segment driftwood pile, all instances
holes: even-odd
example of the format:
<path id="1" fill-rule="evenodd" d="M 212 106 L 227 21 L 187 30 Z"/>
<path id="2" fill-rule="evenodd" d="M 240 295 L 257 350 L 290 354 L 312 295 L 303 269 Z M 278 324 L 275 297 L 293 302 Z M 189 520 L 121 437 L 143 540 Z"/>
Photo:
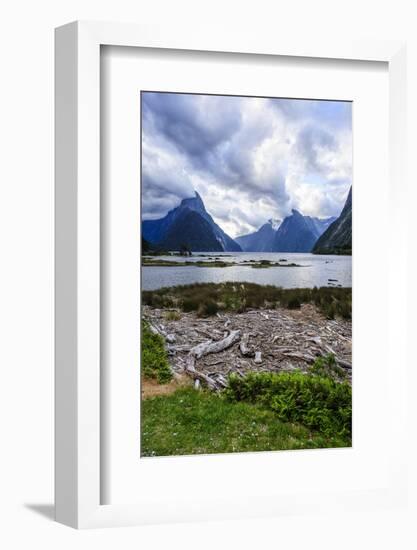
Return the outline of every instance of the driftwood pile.
<path id="1" fill-rule="evenodd" d="M 352 329 L 350 321 L 325 319 L 312 305 L 304 305 L 298 310 L 277 309 L 271 310 L 261 309 L 249 310 L 244 313 L 229 313 L 206 318 L 199 318 L 193 313 L 180 313 L 179 320 L 168 320 L 167 309 L 155 309 L 145 306 L 143 310 L 143 316 L 148 322 L 152 331 L 160 334 L 165 339 L 172 369 L 176 374 L 186 373 L 194 379 L 196 387 L 203 383 L 213 390 L 223 389 L 227 384 L 227 376 L 232 372 L 242 376 L 251 371 L 263 371 L 276 372 L 300 369 L 307 372 L 317 358 L 331 353 L 335 356 L 337 364 L 345 370 L 351 380 L 351 351 Z"/>

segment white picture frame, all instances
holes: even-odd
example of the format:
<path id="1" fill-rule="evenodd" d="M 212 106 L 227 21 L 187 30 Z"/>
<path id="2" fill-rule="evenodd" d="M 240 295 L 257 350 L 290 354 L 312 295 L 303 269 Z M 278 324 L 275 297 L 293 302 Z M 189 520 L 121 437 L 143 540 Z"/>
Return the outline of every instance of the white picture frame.
<path id="1" fill-rule="evenodd" d="M 240 31 L 211 33 L 210 29 L 189 29 L 181 33 L 176 29 L 107 23 L 75 22 L 56 29 L 56 340 L 56 521 L 78 528 L 130 525 L 162 521 L 186 520 L 185 514 L 177 514 L 171 502 L 158 517 L 158 509 L 151 505 L 146 511 L 133 504 L 101 504 L 101 438 L 100 363 L 100 47 L 104 45 L 269 55 L 340 60 L 379 61 L 388 63 L 389 77 L 389 128 L 390 182 L 394 213 L 406 186 L 404 170 L 405 162 L 405 45 L 400 42 L 376 41 L 345 41 L 335 42 L 300 40 L 291 42 L 266 34 L 249 36 Z M 407 460 L 400 436 L 391 475 L 384 491 L 367 491 L 357 495 L 313 496 L 299 500 L 295 494 L 269 508 L 272 514 L 294 511 L 303 512 L 314 504 L 316 509 L 337 504 L 356 507 L 359 499 L 363 506 L 373 506 L 377 501 L 392 506 L 404 501 L 406 489 L 406 476 L 395 474 Z M 406 372 L 406 356 L 404 351 L 400 353 L 396 379 L 392 381 L 393 401 L 405 416 L 403 401 Z M 246 511 L 238 507 L 231 514 L 226 504 L 212 503 L 203 514 L 192 514 L 192 520 L 206 517 L 238 517 Z M 390 305 L 390 313 L 400 318 L 406 317 L 403 298 Z M 404 229 L 398 215 L 397 231 L 399 235 Z M 257 515 L 263 515 L 263 508 L 259 505 Z"/>

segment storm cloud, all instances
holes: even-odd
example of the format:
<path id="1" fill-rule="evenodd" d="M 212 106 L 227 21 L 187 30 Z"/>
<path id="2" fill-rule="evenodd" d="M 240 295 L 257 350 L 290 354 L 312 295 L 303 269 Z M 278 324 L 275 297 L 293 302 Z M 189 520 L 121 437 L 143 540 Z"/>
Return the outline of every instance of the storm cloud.
<path id="1" fill-rule="evenodd" d="M 157 219 L 179 204 L 183 198 L 193 196 L 196 189 L 202 197 L 207 209 L 224 230 L 234 237 L 254 230 L 271 218 L 283 219 L 294 207 L 305 214 L 323 217 L 339 214 L 351 184 L 352 164 L 351 105 L 347 102 L 298 100 L 148 92 L 142 92 L 142 214 L 144 219 Z"/>

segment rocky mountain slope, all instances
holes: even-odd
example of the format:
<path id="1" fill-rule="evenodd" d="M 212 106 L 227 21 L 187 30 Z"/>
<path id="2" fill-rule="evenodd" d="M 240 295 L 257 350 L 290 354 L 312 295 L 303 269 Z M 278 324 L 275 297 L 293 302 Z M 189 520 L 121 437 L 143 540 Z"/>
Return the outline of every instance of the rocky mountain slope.
<path id="1" fill-rule="evenodd" d="M 244 252 L 272 252 L 276 231 L 280 224 L 280 221 L 274 220 L 271 219 L 259 228 L 256 232 L 238 237 L 235 240 L 241 247 Z"/>
<path id="2" fill-rule="evenodd" d="M 339 217 L 327 229 L 316 242 L 313 249 L 313 253 L 318 254 L 344 254 L 348 255 L 352 253 L 352 189 L 351 187 L 345 205 Z"/>
<path id="3" fill-rule="evenodd" d="M 278 223 L 274 220 L 270 220 L 254 233 L 235 238 L 245 252 L 310 252 L 316 241 L 335 219 L 334 217 L 323 219 L 316 218 L 308 216 L 304 216 L 296 210 L 292 210 L 291 215 L 286 217 L 282 223 Z"/>

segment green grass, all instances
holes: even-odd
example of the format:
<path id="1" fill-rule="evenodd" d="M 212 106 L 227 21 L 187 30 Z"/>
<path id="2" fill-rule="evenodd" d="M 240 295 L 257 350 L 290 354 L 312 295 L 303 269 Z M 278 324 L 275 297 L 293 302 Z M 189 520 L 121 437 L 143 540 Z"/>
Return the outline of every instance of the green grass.
<path id="1" fill-rule="evenodd" d="M 218 311 L 228 311 L 243 312 L 249 308 L 259 308 L 266 307 L 271 308 L 282 307 L 295 309 L 306 303 L 315 304 L 321 313 L 330 319 L 337 317 L 351 320 L 352 298 L 352 288 L 329 287 L 297 289 L 286 289 L 270 285 L 260 285 L 253 283 L 206 283 L 178 286 L 142 292 L 143 303 L 152 307 L 179 308 L 186 312 L 195 311 L 204 311 L 206 303 L 217 304 L 217 311 L 212 305 L 209 309 L 213 314 Z"/>
<path id="2" fill-rule="evenodd" d="M 243 402 L 232 402 L 216 394 L 187 388 L 178 390 L 171 395 L 154 397 L 142 401 L 142 424 L 141 428 L 142 456 L 158 456 L 219 453 L 251 451 L 262 451 L 340 447 L 351 445 L 349 437 L 325 436 L 311 429 L 295 423 L 281 421 L 275 412 L 258 404 Z"/>
<path id="3" fill-rule="evenodd" d="M 150 330 L 146 322 L 142 322 L 142 346 L 141 350 L 142 362 L 142 375 L 149 378 L 156 379 L 161 384 L 169 382 L 172 378 L 172 372 L 168 360 L 166 349 L 162 337 L 157 334 L 153 334 Z"/>

